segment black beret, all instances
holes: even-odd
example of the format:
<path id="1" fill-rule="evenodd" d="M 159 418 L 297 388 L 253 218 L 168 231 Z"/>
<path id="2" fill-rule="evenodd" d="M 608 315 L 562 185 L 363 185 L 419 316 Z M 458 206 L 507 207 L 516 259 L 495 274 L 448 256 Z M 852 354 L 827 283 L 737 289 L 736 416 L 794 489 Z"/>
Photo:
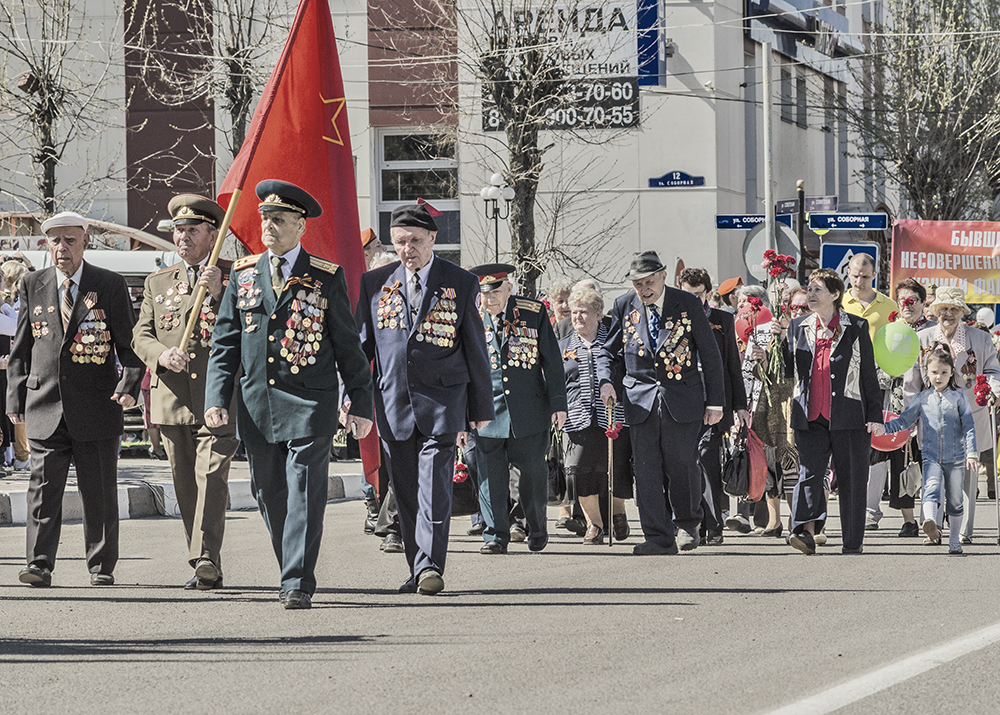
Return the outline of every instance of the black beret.
<path id="1" fill-rule="evenodd" d="M 306 218 L 314 218 L 322 215 L 322 209 L 318 202 L 307 192 L 300 187 L 289 182 L 278 180 L 265 180 L 258 183 L 256 187 L 256 193 L 261 202 L 258 207 L 259 211 L 286 211 L 298 213 Z"/>
<path id="2" fill-rule="evenodd" d="M 439 231 L 433 216 L 427 204 L 421 203 L 398 207 L 392 211 L 391 218 L 390 227 L 419 227 L 434 232 Z"/>

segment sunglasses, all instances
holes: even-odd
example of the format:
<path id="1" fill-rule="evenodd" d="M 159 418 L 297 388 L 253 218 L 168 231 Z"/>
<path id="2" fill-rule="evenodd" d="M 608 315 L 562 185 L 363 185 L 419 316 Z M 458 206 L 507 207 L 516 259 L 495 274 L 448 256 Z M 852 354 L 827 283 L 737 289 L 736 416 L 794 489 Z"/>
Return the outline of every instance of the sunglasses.
<path id="1" fill-rule="evenodd" d="M 810 310 L 808 305 L 790 305 L 789 310 L 793 312 L 807 312 Z"/>

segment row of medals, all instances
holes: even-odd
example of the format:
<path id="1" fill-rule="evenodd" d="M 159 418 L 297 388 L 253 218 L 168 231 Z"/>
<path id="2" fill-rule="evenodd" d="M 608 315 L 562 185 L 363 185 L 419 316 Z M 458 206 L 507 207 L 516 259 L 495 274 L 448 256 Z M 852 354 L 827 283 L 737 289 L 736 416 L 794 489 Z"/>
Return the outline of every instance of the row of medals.
<path id="1" fill-rule="evenodd" d="M 425 318 L 424 322 L 420 325 L 416 335 L 416 341 L 425 341 L 441 347 L 450 347 L 454 345 L 456 333 L 457 313 L 457 305 L 455 300 L 441 297 Z"/>
<path id="2" fill-rule="evenodd" d="M 166 295 L 158 295 L 154 298 L 155 302 L 163 305 L 166 312 L 157 319 L 157 328 L 164 330 L 169 330 L 180 326 L 180 318 L 181 304 L 183 297 L 189 293 L 190 289 L 189 285 L 185 282 L 179 282 L 176 286 L 167 289 Z"/>
<path id="3" fill-rule="evenodd" d="M 377 314 L 378 319 L 377 323 L 378 329 L 406 329 L 406 324 L 403 318 L 404 303 L 402 295 L 398 292 L 394 292 L 387 298 L 380 299 Z"/>
<path id="4" fill-rule="evenodd" d="M 663 359 L 668 378 L 680 380 L 682 366 L 690 366 L 690 351 L 687 337 L 681 337 L 689 330 L 691 322 L 686 313 L 682 313 L 682 317 L 678 324 L 674 324 L 671 320 L 666 319 L 660 328 L 661 331 L 670 331 L 660 355 Z M 638 355 L 642 357 L 645 353 L 643 342 L 637 331 L 637 320 L 626 317 L 625 321 L 625 332 L 630 336 L 629 343 L 638 342 Z"/>
<path id="5" fill-rule="evenodd" d="M 279 354 L 291 363 L 290 371 L 296 375 L 303 366 L 315 364 L 323 331 L 323 312 L 328 302 L 316 292 L 307 293 L 300 289 L 291 303 L 292 312 L 286 322 L 285 336 L 280 342 L 282 346 Z"/>
<path id="6" fill-rule="evenodd" d="M 78 331 L 70 348 L 73 362 L 103 364 L 106 360 L 111 351 L 110 336 L 104 317 L 103 311 L 95 310 L 89 314 L 87 319 L 80 323 Z"/>

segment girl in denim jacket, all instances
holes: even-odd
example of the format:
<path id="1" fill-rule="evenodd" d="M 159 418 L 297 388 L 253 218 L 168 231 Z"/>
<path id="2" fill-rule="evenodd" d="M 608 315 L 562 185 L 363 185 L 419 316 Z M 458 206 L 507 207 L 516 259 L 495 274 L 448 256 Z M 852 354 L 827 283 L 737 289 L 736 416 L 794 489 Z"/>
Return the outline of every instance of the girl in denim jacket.
<path id="1" fill-rule="evenodd" d="M 955 383 L 955 370 L 953 358 L 949 351 L 933 350 L 926 359 L 926 374 L 931 386 L 916 395 L 898 418 L 892 420 L 885 425 L 886 432 L 896 432 L 912 427 L 920 418 L 923 481 L 922 506 L 923 530 L 931 543 L 940 543 L 941 533 L 935 520 L 941 501 L 942 481 L 944 485 L 946 506 L 949 519 L 949 554 L 961 555 L 960 529 L 963 513 L 963 487 L 966 469 L 974 471 L 979 469 L 974 420 L 968 400 Z"/>

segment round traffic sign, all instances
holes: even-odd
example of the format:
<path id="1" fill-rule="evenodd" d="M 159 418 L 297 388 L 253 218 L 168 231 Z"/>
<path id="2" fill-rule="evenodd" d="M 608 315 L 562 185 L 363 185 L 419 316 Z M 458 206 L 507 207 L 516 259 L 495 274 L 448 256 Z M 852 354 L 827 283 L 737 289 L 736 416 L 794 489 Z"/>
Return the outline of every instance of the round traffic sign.
<path id="1" fill-rule="evenodd" d="M 743 255 L 745 264 L 751 276 L 760 281 L 766 281 L 769 277 L 766 271 L 761 265 L 764 252 L 768 249 L 770 244 L 766 239 L 765 224 L 760 223 L 748 232 L 743 245 Z M 775 222 L 775 231 L 777 243 L 776 251 L 780 254 L 792 256 L 798 263 L 801 259 L 797 235 L 787 226 L 779 222 Z"/>

